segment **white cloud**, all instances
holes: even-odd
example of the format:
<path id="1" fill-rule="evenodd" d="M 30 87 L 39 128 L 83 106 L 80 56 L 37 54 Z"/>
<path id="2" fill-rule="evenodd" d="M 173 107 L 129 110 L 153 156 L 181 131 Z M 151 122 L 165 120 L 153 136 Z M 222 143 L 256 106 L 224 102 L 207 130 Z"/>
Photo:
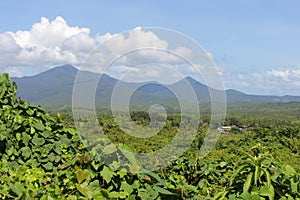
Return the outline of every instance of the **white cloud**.
<path id="1" fill-rule="evenodd" d="M 251 94 L 272 95 L 293 95 L 300 96 L 300 67 L 287 67 L 283 68 L 275 67 L 268 70 L 257 72 L 259 71 L 252 72 L 248 72 L 242 71 L 244 72 L 233 71 L 225 76 L 223 75 L 222 77 L 224 81 L 225 85 L 227 89 L 236 89 L 243 92 Z"/>
<path id="2" fill-rule="evenodd" d="M 8 54 L 13 53 L 13 54 L 17 53 L 21 51 L 21 47 L 17 44 L 13 36 L 9 33 L 3 33 L 5 34 L 0 34 L 0 50 L 1 54 Z"/>
<path id="3" fill-rule="evenodd" d="M 174 49 L 174 53 L 178 55 L 179 56 L 183 57 L 183 58 L 188 60 L 188 61 L 193 59 L 194 55 L 194 53 L 189 49 L 185 47 L 181 47 L 183 46 L 179 47 L 178 47 Z"/>
<path id="4" fill-rule="evenodd" d="M 6 68 L 12 64 L 17 64 L 16 61 L 16 57 L 22 50 L 22 49 L 16 42 L 12 36 L 8 33 L 3 33 L 5 34 L 0 34 L 0 64 L 1 62 L 0 68 L 1 66 L 3 67 L 5 66 Z"/>
<path id="5" fill-rule="evenodd" d="M 33 24 L 31 30 L 27 31 L 8 32 L 0 34 L 0 66 L 9 68 L 21 66 L 38 66 L 46 68 L 52 66 L 63 64 L 80 64 L 88 51 L 89 52 L 95 45 L 97 41 L 89 36 L 89 28 L 70 27 L 62 17 L 58 17 L 50 22 L 47 18 L 42 17 L 40 22 Z M 5 71 L 10 71 L 9 69 Z"/>
<path id="6" fill-rule="evenodd" d="M 170 49 L 167 41 L 163 40 L 157 35 L 153 32 L 148 30 L 144 30 L 140 27 L 137 27 L 123 34 L 115 34 L 113 35 L 109 33 L 104 34 L 103 36 L 99 35 L 96 36 L 96 40 L 101 43 L 104 49 L 99 48 L 99 55 L 106 51 L 110 54 L 105 55 L 105 59 L 100 60 L 96 58 L 96 62 L 92 59 L 88 59 L 88 65 L 93 65 L 104 66 L 108 63 L 106 62 L 116 59 L 116 63 L 125 65 L 130 66 L 142 65 L 146 63 L 158 63 L 177 64 L 181 64 L 187 62 L 183 59 L 192 59 L 194 55 L 192 51 L 184 46 L 180 46 L 173 49 Z M 94 54 L 98 54 L 95 51 Z M 95 57 L 99 57 L 98 55 Z"/>
<path id="7" fill-rule="evenodd" d="M 273 69 L 269 70 L 268 70 L 266 74 L 267 76 L 272 77 L 272 76 L 275 77 L 279 77 L 286 81 L 289 81 L 290 72 L 292 71 L 289 70 L 281 71 Z"/>
<path id="8" fill-rule="evenodd" d="M 177 46 L 173 46 L 177 41 L 171 44 L 152 31 L 137 27 L 122 34 L 118 34 L 106 33 L 102 35 L 91 36 L 89 28 L 84 28 L 75 26 L 71 26 L 61 17 L 57 17 L 51 21 L 43 16 L 40 22 L 33 24 L 30 30 L 22 30 L 14 32 L 8 32 L 0 33 L 0 72 L 8 72 L 13 76 L 28 75 L 23 73 L 26 71 L 26 67 L 30 67 L 30 75 L 48 69 L 52 67 L 64 64 L 72 64 L 79 67 L 85 60 L 92 50 L 99 44 L 101 44 L 100 48 L 92 54 L 89 60 L 88 70 L 103 72 L 105 66 L 111 61 L 116 58 L 115 67 L 109 71 L 118 77 L 125 73 L 129 73 L 130 80 L 151 80 L 156 78 L 170 80 L 180 76 L 200 74 L 194 67 L 187 63 L 184 59 L 191 60 L 204 61 L 200 66 L 200 62 L 192 63 L 203 73 L 202 76 L 219 75 L 223 77 L 228 88 L 236 88 L 251 93 L 272 94 L 295 94 L 299 95 L 300 77 L 300 68 L 279 69 L 275 68 L 259 73 L 236 73 L 224 68 L 216 68 L 210 60 L 213 58 L 213 54 L 209 52 L 202 52 L 204 57 L 199 56 L 195 56 L 193 50 L 181 45 Z M 168 65 L 171 69 L 167 67 L 163 70 L 161 66 L 155 67 L 151 67 L 151 63 Z M 171 72 L 173 69 L 177 73 Z M 23 67 L 21 71 L 19 67 Z"/>
<path id="9" fill-rule="evenodd" d="M 23 48 L 42 47 L 40 46 L 47 48 L 55 46 L 60 46 L 66 39 L 79 34 L 84 33 L 89 34 L 90 30 L 88 28 L 70 27 L 63 18 L 58 16 L 56 19 L 51 22 L 46 18 L 42 17 L 40 23 L 36 23 L 32 25 L 31 31 L 18 31 L 15 33 L 11 33 L 15 39 L 18 44 Z"/>
<path id="10" fill-rule="evenodd" d="M 64 40 L 62 44 L 62 50 L 67 50 L 75 53 L 78 52 L 82 51 L 83 52 L 88 53 L 95 47 L 96 43 L 94 39 L 90 37 L 87 33 L 82 32 L 78 34 L 70 37 Z"/>
<path id="11" fill-rule="evenodd" d="M 109 41 L 108 39 L 104 44 L 111 52 L 119 53 L 123 53 L 127 51 L 132 49 L 145 48 L 152 47 L 160 49 L 167 49 L 168 45 L 167 41 L 162 40 L 156 35 L 152 32 L 148 31 L 144 31 L 141 27 L 137 27 L 132 30 L 128 30 L 128 35 L 126 38 L 124 34 L 118 34 L 111 37 Z"/>
<path id="12" fill-rule="evenodd" d="M 0 67 L 12 71 L 7 68 L 16 69 L 19 67 L 35 67 L 37 72 L 56 66 L 66 64 L 72 64 L 79 67 L 90 54 L 90 57 L 87 62 L 88 70 L 102 72 L 107 64 L 114 59 L 118 58 L 115 64 L 120 65 L 126 65 L 127 68 L 148 63 L 161 63 L 179 65 L 186 62 L 181 57 L 188 59 L 192 59 L 194 55 L 191 50 L 183 46 L 177 46 L 172 49 L 169 48 L 168 42 L 162 39 L 154 32 L 137 27 L 122 34 L 114 34 L 108 33 L 91 37 L 89 28 L 83 28 L 75 26 L 71 26 L 60 16 L 51 21 L 43 16 L 40 22 L 33 24 L 30 30 L 22 30 L 14 32 L 10 32 L 0 33 Z M 101 47 L 91 55 L 90 52 L 100 43 Z M 153 73 L 143 74 L 145 75 L 153 76 Z"/>
<path id="13" fill-rule="evenodd" d="M 300 69 L 299 69 L 291 68 L 293 69 L 279 70 L 274 69 L 268 70 L 266 74 L 268 78 L 273 79 L 277 77 L 282 79 L 283 81 L 287 82 L 291 82 L 299 81 L 300 79 Z"/>
<path id="14" fill-rule="evenodd" d="M 105 33 L 107 34 L 101 35 L 97 34 L 96 38 L 95 38 L 98 43 L 102 43 L 108 40 L 114 36 L 116 36 L 109 33 Z"/>

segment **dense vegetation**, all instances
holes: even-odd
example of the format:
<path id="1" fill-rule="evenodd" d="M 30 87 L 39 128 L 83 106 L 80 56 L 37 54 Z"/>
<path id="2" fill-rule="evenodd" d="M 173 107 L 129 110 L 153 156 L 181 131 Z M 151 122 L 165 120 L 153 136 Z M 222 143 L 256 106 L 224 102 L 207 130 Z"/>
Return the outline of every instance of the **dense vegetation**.
<path id="1" fill-rule="evenodd" d="M 199 124 L 197 136 L 190 148 L 185 154 L 166 167 L 159 168 L 154 172 L 146 171 L 142 169 L 131 170 L 135 165 L 135 158 L 130 157 L 118 148 L 106 150 L 107 155 L 117 158 L 108 166 L 103 163 L 100 158 L 88 151 L 74 128 L 71 116 L 58 114 L 51 116 L 43 109 L 16 98 L 16 85 L 11 83 L 7 74 L 1 74 L 0 79 L 0 187 L 0 198 L 5 199 L 300 199 L 300 114 L 299 110 L 291 109 L 288 103 L 273 107 L 269 108 L 265 105 L 256 105 L 260 109 L 256 109 L 251 105 L 243 104 L 230 108 L 225 124 L 233 127 L 229 134 L 222 135 L 214 149 L 205 158 L 199 158 L 197 150 L 201 144 L 205 135 L 209 121 L 209 113 L 203 115 Z M 120 129 L 109 112 L 98 114 L 99 123 L 110 139 L 116 144 L 136 152 L 152 151 L 169 142 L 177 131 L 180 118 L 179 114 L 169 114 L 165 125 L 153 141 L 144 141 L 127 136 Z M 149 116 L 144 111 L 135 111 L 131 116 L 141 126 L 149 124 Z M 126 165 L 120 165 L 117 159 L 121 154 L 127 158 Z M 280 109 L 284 105 L 285 112 Z"/>

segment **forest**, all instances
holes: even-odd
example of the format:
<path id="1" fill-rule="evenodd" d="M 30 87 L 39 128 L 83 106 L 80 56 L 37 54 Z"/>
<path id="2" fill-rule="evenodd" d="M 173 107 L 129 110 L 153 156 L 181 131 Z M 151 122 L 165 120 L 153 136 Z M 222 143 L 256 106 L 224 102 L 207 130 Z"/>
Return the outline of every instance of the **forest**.
<path id="1" fill-rule="evenodd" d="M 11 82 L 8 74 L 0 74 L 0 81 L 0 182 L 0 199 L 42 199 L 46 200 L 57 199 L 173 199 L 255 199 L 278 199 L 285 200 L 300 199 L 300 103 L 292 102 L 264 103 L 241 102 L 228 104 L 226 118 L 223 125 L 230 128 L 222 133 L 213 149 L 202 158 L 199 154 L 199 149 L 202 145 L 210 123 L 210 108 L 209 103 L 200 103 L 201 117 L 198 121 L 197 133 L 190 146 L 179 158 L 149 161 L 149 165 L 155 165 L 155 171 L 144 169 L 138 159 L 127 152 L 143 153 L 153 152 L 170 143 L 177 133 L 182 117 L 176 108 L 170 107 L 163 128 L 152 138 L 138 138 L 128 135 L 121 129 L 116 121 L 116 116 L 112 115 L 107 107 L 97 106 L 97 122 L 107 139 L 96 137 L 91 141 L 87 141 L 76 130 L 76 125 L 70 111 L 70 106 L 66 105 L 58 108 L 43 108 L 32 104 L 16 97 L 17 85 Z M 147 111 L 137 107 L 130 112 L 133 122 L 142 127 L 150 124 L 150 118 Z M 160 165 L 169 161 L 167 166 Z M 170 151 L 176 151 L 176 147 Z"/>

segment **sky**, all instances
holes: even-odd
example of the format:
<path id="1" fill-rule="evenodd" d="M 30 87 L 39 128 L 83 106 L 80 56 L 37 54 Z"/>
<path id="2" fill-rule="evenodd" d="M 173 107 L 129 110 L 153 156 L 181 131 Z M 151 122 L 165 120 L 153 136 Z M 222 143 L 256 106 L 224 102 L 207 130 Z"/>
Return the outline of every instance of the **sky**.
<path id="1" fill-rule="evenodd" d="M 187 1 L 171 0 L 160 1 L 156 0 L 148 1 L 131 0 L 99 1 L 94 0 L 62 1 L 57 0 L 49 1 L 20 1 L 12 0 L 1 2 L 0 13 L 0 72 L 9 72 L 11 76 L 24 76 L 33 75 L 59 65 L 70 64 L 79 67 L 96 45 L 106 42 L 104 47 L 117 54 L 134 48 L 152 45 L 156 48 L 166 49 L 187 57 L 198 50 L 189 48 L 189 44 L 176 44 L 175 34 L 173 40 L 160 34 L 157 28 L 164 30 L 172 30 L 185 36 L 205 49 L 208 57 L 212 59 L 223 81 L 225 89 L 233 89 L 252 94 L 281 95 L 300 95 L 300 1 L 294 0 L 281 1 L 277 0 L 254 0 L 250 1 L 236 0 L 225 1 L 221 0 L 191 0 Z M 132 73 L 138 71 L 146 81 L 161 76 L 166 77 L 167 70 L 155 70 L 160 67 L 132 69 L 133 61 L 144 59 L 145 54 L 149 56 L 148 60 L 167 63 L 175 66 L 176 72 L 184 76 L 188 75 L 197 78 L 189 68 L 167 53 L 157 53 L 142 52 L 126 57 L 126 62 L 120 60 L 116 66 L 109 72 L 117 77 L 129 70 L 132 76 L 138 78 L 138 74 Z M 111 58 L 112 54 L 99 54 L 100 57 Z M 120 37 L 121 32 L 126 32 L 128 37 Z M 157 27 L 153 31 L 150 29 L 144 30 L 144 27 Z M 170 77 L 175 77 L 174 73 L 169 73 Z"/>

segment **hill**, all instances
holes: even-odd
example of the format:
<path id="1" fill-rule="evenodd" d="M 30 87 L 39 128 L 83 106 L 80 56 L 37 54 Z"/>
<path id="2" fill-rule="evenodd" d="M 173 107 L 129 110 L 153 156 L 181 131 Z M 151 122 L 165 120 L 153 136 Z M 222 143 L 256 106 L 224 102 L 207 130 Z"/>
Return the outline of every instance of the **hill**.
<path id="1" fill-rule="evenodd" d="M 34 104 L 46 106 L 55 106 L 67 104 L 72 104 L 72 95 L 74 82 L 78 69 L 77 69 L 71 65 L 64 65 L 62 66 L 56 67 L 33 76 L 27 76 L 19 78 L 15 77 L 11 78 L 18 86 L 17 96 Z M 110 102 L 112 93 L 118 81 L 123 88 L 138 88 L 132 97 L 131 100 L 137 103 L 156 102 L 167 102 L 176 100 L 175 95 L 169 90 L 178 90 L 186 93 L 185 86 L 186 81 L 191 85 L 199 101 L 208 102 L 210 99 L 209 88 L 205 85 L 197 81 L 190 77 L 188 77 L 170 85 L 163 85 L 153 82 L 137 83 L 120 81 L 103 73 L 103 75 L 97 87 L 95 98 L 96 98 L 96 104 L 106 104 Z M 246 94 L 236 90 L 230 89 L 225 91 L 226 92 L 227 102 L 239 102 L 243 101 L 252 102 L 300 102 L 300 96 L 280 96 L 254 95 Z M 86 71 L 85 76 L 90 80 L 98 78 L 101 74 L 94 73 Z M 213 91 L 217 90 L 211 89 Z"/>

